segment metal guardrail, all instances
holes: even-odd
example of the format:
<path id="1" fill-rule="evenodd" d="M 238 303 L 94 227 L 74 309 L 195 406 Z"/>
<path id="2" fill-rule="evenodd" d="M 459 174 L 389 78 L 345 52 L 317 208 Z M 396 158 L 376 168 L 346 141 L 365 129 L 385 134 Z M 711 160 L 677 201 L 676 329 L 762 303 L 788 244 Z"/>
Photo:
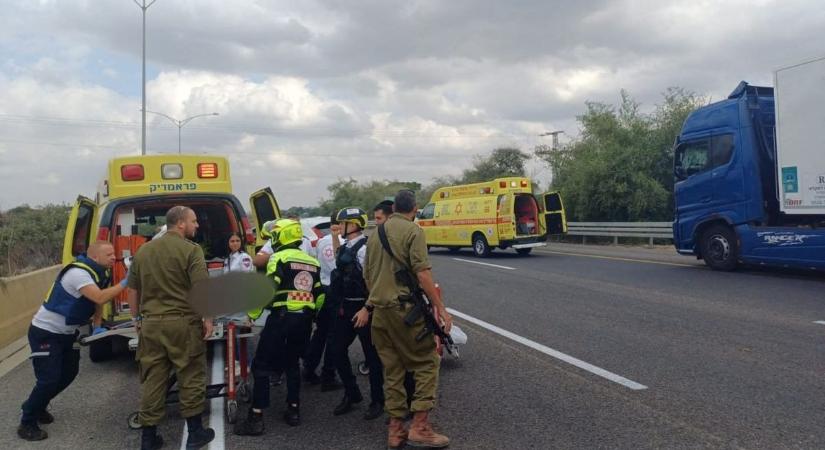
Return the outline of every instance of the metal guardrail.
<path id="1" fill-rule="evenodd" d="M 646 238 L 649 240 L 649 245 L 653 245 L 653 239 L 673 239 L 672 226 L 672 222 L 568 222 L 568 235 L 582 236 L 584 244 L 588 236 L 603 237 L 614 237 L 614 244 L 618 244 L 619 237 Z"/>

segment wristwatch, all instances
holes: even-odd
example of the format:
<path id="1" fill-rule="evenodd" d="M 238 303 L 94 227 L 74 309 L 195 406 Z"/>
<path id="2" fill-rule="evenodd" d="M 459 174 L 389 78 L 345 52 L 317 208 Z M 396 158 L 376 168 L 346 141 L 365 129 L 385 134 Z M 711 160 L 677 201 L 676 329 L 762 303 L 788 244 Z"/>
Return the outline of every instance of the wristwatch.
<path id="1" fill-rule="evenodd" d="M 370 304 L 365 304 L 364 308 L 370 313 L 374 312 L 375 306 Z"/>

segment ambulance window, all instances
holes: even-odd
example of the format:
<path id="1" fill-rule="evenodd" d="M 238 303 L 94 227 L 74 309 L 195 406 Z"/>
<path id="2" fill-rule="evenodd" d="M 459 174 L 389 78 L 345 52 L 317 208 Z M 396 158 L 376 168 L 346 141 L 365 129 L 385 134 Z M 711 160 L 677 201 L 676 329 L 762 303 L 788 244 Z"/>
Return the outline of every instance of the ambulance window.
<path id="1" fill-rule="evenodd" d="M 253 201 L 255 209 L 257 225 L 260 227 L 264 222 L 275 219 L 278 217 L 268 196 L 264 195 L 261 195 L 254 198 Z"/>
<path id="2" fill-rule="evenodd" d="M 81 204 L 78 209 L 78 215 L 76 220 L 72 242 L 72 253 L 74 257 L 83 253 L 87 250 L 90 240 L 92 221 L 94 211 L 93 207 L 85 204 Z"/>
<path id="3" fill-rule="evenodd" d="M 434 216 L 435 206 L 436 205 L 431 203 L 424 207 L 424 208 L 421 213 L 420 218 L 423 219 L 432 219 Z"/>

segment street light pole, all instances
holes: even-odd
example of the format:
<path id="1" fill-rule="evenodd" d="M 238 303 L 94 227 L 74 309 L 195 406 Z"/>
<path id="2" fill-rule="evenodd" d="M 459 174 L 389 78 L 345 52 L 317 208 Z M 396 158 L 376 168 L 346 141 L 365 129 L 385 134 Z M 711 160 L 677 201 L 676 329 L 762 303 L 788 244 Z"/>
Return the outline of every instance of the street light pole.
<path id="1" fill-rule="evenodd" d="M 217 116 L 220 114 L 216 112 L 200 114 L 188 117 L 182 120 L 179 120 L 165 114 L 153 111 L 144 110 L 144 115 L 146 112 L 158 115 L 164 117 L 170 121 L 178 127 L 178 146 L 179 154 L 181 154 L 181 131 L 182 127 L 197 118 L 208 116 Z"/>
<path id="2" fill-rule="evenodd" d="M 142 113 L 142 123 L 141 146 L 141 155 L 146 155 L 146 66 L 146 10 L 155 3 L 156 0 L 151 0 L 147 5 L 146 0 L 140 0 L 143 2 L 139 4 L 138 0 L 132 0 L 142 9 L 142 105 L 141 109 Z"/>
<path id="3" fill-rule="evenodd" d="M 543 137 L 548 136 L 552 136 L 552 150 L 558 150 L 558 135 L 564 133 L 564 131 L 558 130 L 557 131 L 547 132 L 542 133 L 537 136 Z"/>

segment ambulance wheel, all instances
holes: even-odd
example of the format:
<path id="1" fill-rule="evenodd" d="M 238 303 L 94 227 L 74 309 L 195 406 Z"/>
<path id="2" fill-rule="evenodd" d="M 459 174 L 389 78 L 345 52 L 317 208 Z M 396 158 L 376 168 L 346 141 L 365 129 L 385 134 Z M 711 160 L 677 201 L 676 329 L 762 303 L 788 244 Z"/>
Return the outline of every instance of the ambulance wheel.
<path id="1" fill-rule="evenodd" d="M 484 235 L 480 233 L 473 234 L 473 250 L 475 255 L 479 257 L 486 257 L 490 255 L 491 250 Z"/>
<path id="2" fill-rule="evenodd" d="M 725 225 L 713 225 L 702 233 L 701 244 L 702 257 L 707 265 L 715 270 L 726 271 L 732 271 L 737 267 L 738 259 L 738 246 L 736 236 L 733 230 L 729 227 Z"/>
<path id="3" fill-rule="evenodd" d="M 105 338 L 94 341 L 89 344 L 89 357 L 92 362 L 102 362 L 111 359 L 113 356 L 113 348 L 111 338 Z"/>
<path id="4" fill-rule="evenodd" d="M 130 430 L 138 430 L 142 428 L 142 427 L 138 420 L 138 412 L 133 412 L 128 416 L 127 420 L 127 424 Z"/>
<path id="5" fill-rule="evenodd" d="M 360 361 L 358 365 L 358 372 L 362 375 L 369 375 L 370 371 L 369 367 L 367 366 L 366 361 Z"/>
<path id="6" fill-rule="evenodd" d="M 530 254 L 532 250 L 532 248 L 518 248 L 520 249 L 516 249 L 517 253 L 522 256 L 526 256 Z"/>
<path id="7" fill-rule="evenodd" d="M 227 400 L 226 405 L 226 414 L 227 420 L 229 424 L 235 424 L 237 420 L 238 412 L 238 404 L 236 400 Z"/>
<path id="8" fill-rule="evenodd" d="M 239 383 L 237 391 L 237 396 L 240 401 L 244 403 L 249 403 L 251 399 L 251 394 L 248 382 L 243 381 Z"/>

